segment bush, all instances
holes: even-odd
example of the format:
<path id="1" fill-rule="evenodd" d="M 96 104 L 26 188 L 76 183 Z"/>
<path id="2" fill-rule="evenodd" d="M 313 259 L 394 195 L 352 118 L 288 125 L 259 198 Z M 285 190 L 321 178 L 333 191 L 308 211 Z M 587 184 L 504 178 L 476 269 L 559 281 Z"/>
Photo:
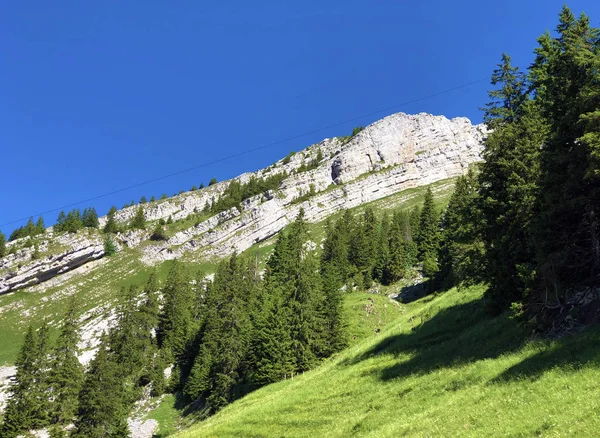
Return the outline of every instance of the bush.
<path id="1" fill-rule="evenodd" d="M 111 256 L 116 253 L 117 249 L 116 245 L 112 239 L 107 235 L 104 241 L 104 249 L 105 255 L 110 256 Z"/>
<path id="2" fill-rule="evenodd" d="M 167 237 L 163 228 L 159 222 L 154 229 L 150 237 L 150 240 L 155 241 L 166 241 Z"/>

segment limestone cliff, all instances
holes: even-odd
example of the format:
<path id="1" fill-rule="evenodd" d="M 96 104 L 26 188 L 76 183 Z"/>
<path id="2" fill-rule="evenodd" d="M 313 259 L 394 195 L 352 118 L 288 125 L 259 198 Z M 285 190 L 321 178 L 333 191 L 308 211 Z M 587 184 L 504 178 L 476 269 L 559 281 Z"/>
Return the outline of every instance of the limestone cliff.
<path id="1" fill-rule="evenodd" d="M 185 252 L 202 250 L 206 255 L 225 256 L 234 250 L 243 251 L 256 243 L 271 237 L 287 225 L 303 207 L 308 221 L 319 221 L 336 212 L 385 197 L 404 190 L 463 174 L 471 163 L 479 161 L 486 130 L 483 125 L 472 125 L 467 118 L 448 119 L 444 117 L 425 114 L 410 115 L 398 113 L 375 122 L 349 139 L 327 139 L 257 172 L 243 174 L 235 179 L 243 183 L 253 177 L 264 177 L 285 171 L 288 175 L 278 189 L 246 199 L 242 205 L 220 213 L 177 233 L 165 242 L 142 245 L 140 258 L 146 265 L 179 257 Z M 0 294 L 44 282 L 62 273 L 73 270 L 104 255 L 102 237 L 97 233 L 81 232 L 76 235 L 53 236 L 51 227 L 38 245 L 37 251 L 46 255 L 33 261 L 34 248 L 23 248 L 0 260 Z M 227 188 L 229 180 L 210 187 L 142 205 L 147 221 L 171 218 L 176 221 L 197 213 L 214 199 L 218 199 Z M 115 236 L 116 243 L 121 247 L 135 247 L 149 238 L 149 232 L 129 232 Z M 120 222 L 127 222 L 135 215 L 138 205 L 119 210 L 115 218 Z M 302 172 L 302 166 L 320 156 L 324 158 L 311 170 Z M 22 246 L 22 242 L 15 241 L 10 246 Z M 107 218 L 100 218 L 100 225 L 104 224 Z"/>

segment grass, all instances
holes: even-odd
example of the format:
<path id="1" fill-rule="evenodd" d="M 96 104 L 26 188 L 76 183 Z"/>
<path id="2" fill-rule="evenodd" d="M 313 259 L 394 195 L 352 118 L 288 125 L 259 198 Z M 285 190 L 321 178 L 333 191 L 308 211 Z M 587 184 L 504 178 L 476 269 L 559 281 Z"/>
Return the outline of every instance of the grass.
<path id="1" fill-rule="evenodd" d="M 364 338 L 318 368 L 294 379 L 267 386 L 239 400 L 212 417 L 175 436 L 180 437 L 331 437 L 364 436 L 370 437 L 421 436 L 596 436 L 600 426 L 600 348 L 600 329 L 596 328 L 556 341 L 528 340 L 508 315 L 492 318 L 484 312 L 483 287 L 477 286 L 461 291 L 454 289 L 446 293 L 426 297 L 402 307 L 379 335 Z"/>

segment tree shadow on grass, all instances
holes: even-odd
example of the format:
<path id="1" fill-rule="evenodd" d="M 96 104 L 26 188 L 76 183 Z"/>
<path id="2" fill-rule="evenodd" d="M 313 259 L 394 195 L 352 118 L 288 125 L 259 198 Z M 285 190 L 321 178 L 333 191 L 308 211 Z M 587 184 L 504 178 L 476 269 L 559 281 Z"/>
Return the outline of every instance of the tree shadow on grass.
<path id="1" fill-rule="evenodd" d="M 489 383 L 500 383 L 522 379 L 536 380 L 542 376 L 545 371 L 558 367 L 563 369 L 576 370 L 586 366 L 600 367 L 600 327 L 592 327 L 582 332 L 567 336 L 556 341 L 542 343 L 538 352 L 506 370 Z"/>
<path id="2" fill-rule="evenodd" d="M 479 299 L 441 309 L 437 308 L 430 308 L 423 314 L 413 320 L 414 327 L 411 332 L 388 337 L 364 353 L 346 362 L 347 366 L 380 354 L 393 354 L 399 356 L 407 353 L 413 357 L 383 370 L 380 376 L 383 381 L 418 374 L 424 374 L 440 368 L 449 367 L 484 359 L 497 357 L 507 352 L 516 350 L 522 346 L 525 338 L 524 334 L 517 324 L 506 315 L 492 318 L 485 312 L 483 300 Z"/>
<path id="3" fill-rule="evenodd" d="M 381 354 L 408 355 L 409 359 L 400 361 L 392 366 L 380 371 L 380 378 L 385 381 L 408 376 L 426 374 L 438 369 L 453 367 L 486 359 L 492 359 L 523 348 L 529 337 L 508 314 L 492 317 L 485 311 L 483 299 L 478 299 L 441 309 L 433 307 L 413 320 L 414 327 L 410 332 L 388 337 L 364 353 L 348 360 L 342 364 L 349 365 Z M 565 367 L 576 368 L 586 365 L 600 365 L 600 327 L 594 327 L 577 334 L 569 336 L 557 341 L 537 341 L 540 352 L 513 366 L 491 381 L 490 384 L 524 378 L 538 379 L 546 370 L 556 367 Z"/>

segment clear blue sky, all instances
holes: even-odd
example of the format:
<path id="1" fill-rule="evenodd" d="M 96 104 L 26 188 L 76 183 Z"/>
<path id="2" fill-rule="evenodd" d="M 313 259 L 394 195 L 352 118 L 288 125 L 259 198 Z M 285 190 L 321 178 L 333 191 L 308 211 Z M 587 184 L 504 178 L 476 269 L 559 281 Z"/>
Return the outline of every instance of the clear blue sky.
<path id="1" fill-rule="evenodd" d="M 489 76 L 503 51 L 510 53 L 517 64 L 525 67 L 531 60 L 536 38 L 546 29 L 554 29 L 563 0 L 482 2 L 478 1 L 319 1 L 285 2 L 113 1 L 91 2 L 5 1 L 0 12 L 0 77 L 1 224 L 342 121 Z M 215 177 L 221 180 L 268 165 L 286 154 L 327 137 L 349 133 L 354 125 L 367 124 L 387 114 L 383 113 L 269 148 L 254 154 L 214 165 L 93 202 L 101 215 L 113 204 L 119 207 L 131 200 L 177 192 Z M 409 113 L 426 112 L 481 121 L 480 107 L 486 102 L 487 82 L 397 109 Z M 596 26 L 600 23 L 600 1 L 570 1 L 575 13 L 586 11 Z M 46 224 L 53 223 L 58 213 L 45 215 Z M 6 235 L 20 224 L 3 226 Z"/>

